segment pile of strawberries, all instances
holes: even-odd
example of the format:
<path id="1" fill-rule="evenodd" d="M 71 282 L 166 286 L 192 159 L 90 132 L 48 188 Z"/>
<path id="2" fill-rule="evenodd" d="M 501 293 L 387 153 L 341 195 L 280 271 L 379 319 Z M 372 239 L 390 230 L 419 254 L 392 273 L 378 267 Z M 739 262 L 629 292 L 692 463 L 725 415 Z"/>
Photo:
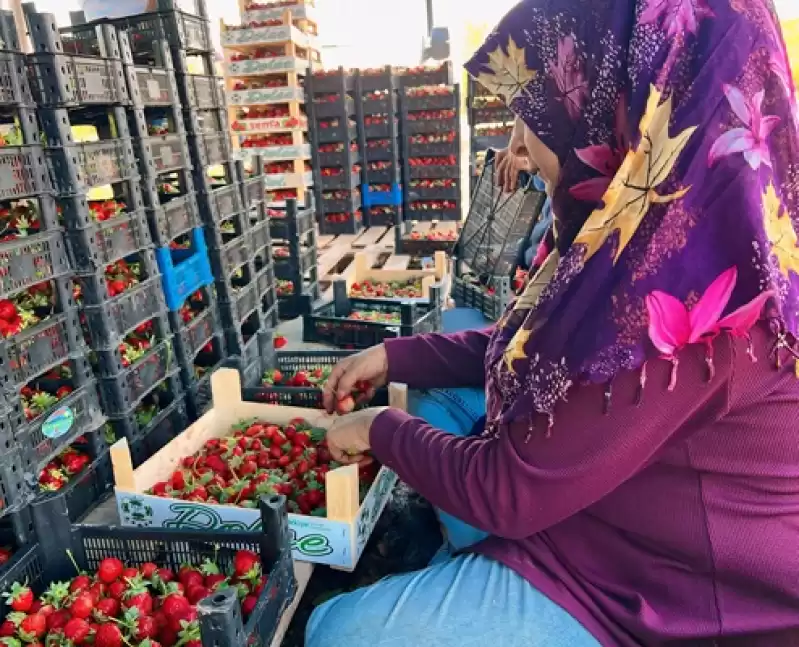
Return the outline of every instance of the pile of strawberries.
<path id="1" fill-rule="evenodd" d="M 377 90 L 375 91 L 366 92 L 362 94 L 362 99 L 366 101 L 381 101 L 389 98 L 390 94 L 390 90 Z"/>
<path id="2" fill-rule="evenodd" d="M 77 568 L 78 575 L 67 582 L 55 582 L 37 599 L 26 583 L 14 583 L 4 595 L 12 609 L 0 627 L 0 635 L 7 646 L 14 647 L 26 643 L 34 647 L 63 645 L 105 647 L 202 647 L 196 606 L 199 602 L 221 588 L 236 587 L 239 593 L 242 614 L 245 619 L 255 610 L 258 599 L 267 584 L 267 576 L 261 572 L 260 556 L 249 550 L 240 550 L 233 556 L 231 573 L 225 575 L 213 561 L 206 560 L 199 566 L 183 565 L 177 573 L 149 562 L 137 567 L 128 567 L 117 557 L 109 557 L 101 561 L 95 573 L 84 572 Z"/>
<path id="3" fill-rule="evenodd" d="M 367 148 L 372 149 L 388 149 L 391 145 L 391 139 L 375 139 L 367 141 Z"/>
<path id="4" fill-rule="evenodd" d="M 391 216 L 396 215 L 397 211 L 397 206 L 382 205 L 384 206 L 380 206 L 370 207 L 369 210 L 370 214 L 374 215 L 378 215 Z"/>
<path id="5" fill-rule="evenodd" d="M 312 367 L 306 370 L 300 370 L 289 373 L 284 373 L 277 369 L 269 369 L 262 378 L 262 385 L 266 387 L 289 387 L 321 390 L 324 386 L 332 371 L 332 366 Z M 371 384 L 366 381 L 357 381 L 353 388 L 351 394 L 337 400 L 336 407 L 336 413 L 343 415 L 350 413 L 358 406 L 365 403 L 365 396 L 371 388 Z"/>
<path id="6" fill-rule="evenodd" d="M 409 211 L 439 211 L 457 209 L 457 202 L 453 200 L 438 200 L 436 201 L 420 201 L 412 202 L 409 206 Z"/>
<path id="7" fill-rule="evenodd" d="M 0 338 L 8 338 L 34 326 L 49 318 L 53 314 L 56 304 L 54 286 L 48 280 L 29 287 L 10 296 L 10 298 L 0 299 Z"/>
<path id="8" fill-rule="evenodd" d="M 263 21 L 251 21 L 246 24 L 227 26 L 228 31 L 235 31 L 268 27 L 279 26 L 283 24 L 282 19 L 277 18 Z"/>
<path id="9" fill-rule="evenodd" d="M 38 482 L 40 491 L 45 492 L 54 492 L 63 489 L 72 479 L 86 468 L 91 462 L 91 458 L 86 451 L 86 441 L 85 437 L 79 437 L 73 446 L 66 449 L 44 467 L 39 474 Z"/>
<path id="10" fill-rule="evenodd" d="M 154 336 L 154 324 L 151 319 L 138 325 L 134 330 L 127 334 L 118 347 L 118 351 L 121 359 L 122 367 L 128 368 L 140 360 L 158 341 Z"/>
<path id="11" fill-rule="evenodd" d="M 339 153 L 344 152 L 346 144 L 342 142 L 337 142 L 335 143 L 320 144 L 318 148 L 320 153 Z M 349 145 L 349 150 L 352 152 L 358 152 L 358 145 L 355 141 Z"/>
<path id="12" fill-rule="evenodd" d="M 378 161 L 374 162 L 369 162 L 367 166 L 367 170 L 372 171 L 377 171 L 388 170 L 393 167 L 393 163 L 388 161 Z"/>
<path id="13" fill-rule="evenodd" d="M 364 125 L 368 126 L 373 125 L 383 125 L 388 123 L 388 115 L 382 114 L 377 114 L 373 115 L 369 115 L 364 117 Z"/>
<path id="14" fill-rule="evenodd" d="M 475 136 L 483 137 L 504 136 L 510 135 L 512 129 L 512 125 L 508 125 L 506 126 L 493 126 L 489 127 L 479 126 L 475 128 Z"/>
<path id="15" fill-rule="evenodd" d="M 349 200 L 354 193 L 356 197 L 360 195 L 360 191 L 356 189 L 352 191 L 346 190 L 340 190 L 326 191 L 322 193 L 323 199 L 328 200 Z"/>
<path id="16" fill-rule="evenodd" d="M 294 294 L 294 283 L 290 280 L 278 279 L 276 283 L 276 292 L 278 297 L 290 296 Z"/>
<path id="17" fill-rule="evenodd" d="M 317 104 L 334 103 L 339 102 L 340 95 L 337 93 L 330 93 L 317 95 L 313 98 L 313 103 Z"/>
<path id="18" fill-rule="evenodd" d="M 346 212 L 325 214 L 325 221 L 332 223 L 344 223 L 352 221 L 359 222 L 362 220 L 362 214 L 360 209 L 352 213 Z"/>
<path id="19" fill-rule="evenodd" d="M 0 207 L 0 242 L 6 242 L 37 234 L 41 229 L 41 224 L 38 209 L 35 202 L 31 200 L 17 200 L 3 203 Z"/>
<path id="20" fill-rule="evenodd" d="M 279 48 L 275 48 L 263 47 L 247 53 L 236 53 L 231 56 L 231 61 L 236 62 L 248 60 L 255 60 L 279 57 L 284 56 L 284 52 Z"/>
<path id="21" fill-rule="evenodd" d="M 279 202 L 284 201 L 288 199 L 293 199 L 297 197 L 297 189 L 287 188 L 289 189 L 283 189 L 267 192 L 267 202 Z"/>
<path id="22" fill-rule="evenodd" d="M 289 510 L 307 515 L 325 516 L 325 474 L 339 465 L 333 461 L 324 438 L 325 430 L 314 427 L 299 417 L 284 427 L 265 421 L 254 420 L 244 421 L 234 426 L 229 434 L 223 437 L 209 439 L 197 454 L 183 458 L 178 469 L 167 480 L 156 483 L 148 493 L 152 495 L 192 501 L 233 505 L 254 509 L 260 496 L 279 494 L 287 496 Z M 360 471 L 364 495 L 376 473 L 376 467 Z"/>
<path id="23" fill-rule="evenodd" d="M 457 166 L 457 155 L 450 155 L 448 156 L 426 157 L 415 157 L 408 160 L 409 165 L 412 167 L 441 166 Z"/>
<path id="24" fill-rule="evenodd" d="M 287 81 L 283 75 L 278 75 L 274 77 L 266 79 L 260 79 L 257 81 L 251 81 L 247 82 L 239 80 L 234 83 L 233 88 L 234 91 L 239 91 L 261 89 L 266 89 L 284 87 L 287 85 Z"/>
<path id="25" fill-rule="evenodd" d="M 456 241 L 458 237 L 458 232 L 454 229 L 430 229 L 424 232 L 412 231 L 408 237 L 411 240 L 443 241 Z"/>
<path id="26" fill-rule="evenodd" d="M 409 184 L 410 188 L 425 189 L 457 188 L 458 181 L 453 178 L 437 178 L 435 179 L 419 179 L 411 180 Z"/>
<path id="27" fill-rule="evenodd" d="M 340 167 L 325 167 L 321 169 L 321 175 L 324 177 L 338 177 L 344 174 L 345 169 Z M 356 164 L 351 167 L 351 173 L 356 176 L 361 170 L 360 165 Z"/>
<path id="28" fill-rule="evenodd" d="M 289 108 L 286 106 L 269 106 L 265 107 L 247 107 L 236 116 L 241 119 L 272 118 L 289 117 Z"/>
<path id="29" fill-rule="evenodd" d="M 120 215 L 126 211 L 127 207 L 123 202 L 115 200 L 106 200 L 104 201 L 92 201 L 88 203 L 90 215 L 92 219 L 98 222 L 102 222 L 110 220 Z"/>
<path id="30" fill-rule="evenodd" d="M 444 71 L 447 65 L 443 63 L 438 66 L 427 66 L 423 65 L 412 67 L 399 67 L 395 68 L 395 73 L 401 76 L 410 76 L 424 74 L 431 74 Z"/>
<path id="31" fill-rule="evenodd" d="M 397 325 L 401 323 L 401 314 L 398 312 L 374 310 L 354 310 L 347 317 L 347 319 L 359 321 L 382 323 L 386 324 Z"/>
<path id="32" fill-rule="evenodd" d="M 377 281 L 368 279 L 361 282 L 357 282 L 353 283 L 350 289 L 349 296 L 353 298 L 422 298 L 422 279 L 411 279 L 404 281 Z"/>
<path id="33" fill-rule="evenodd" d="M 427 86 L 422 86 L 407 88 L 406 91 L 406 96 L 411 97 L 424 97 L 449 96 L 453 94 L 453 90 L 452 86 L 434 85 Z"/>
<path id="34" fill-rule="evenodd" d="M 450 132 L 417 134 L 410 137 L 410 143 L 415 144 L 451 143 L 455 141 L 457 134 L 453 131 Z"/>
<path id="35" fill-rule="evenodd" d="M 437 121 L 454 119 L 456 115 L 455 109 L 447 109 L 445 110 L 412 111 L 408 113 L 407 117 L 409 121 Z"/>
<path id="36" fill-rule="evenodd" d="M 247 148 L 256 148 L 274 146 L 285 146 L 292 145 L 292 138 L 291 134 L 263 134 L 261 135 L 255 135 L 243 139 L 241 146 Z"/>

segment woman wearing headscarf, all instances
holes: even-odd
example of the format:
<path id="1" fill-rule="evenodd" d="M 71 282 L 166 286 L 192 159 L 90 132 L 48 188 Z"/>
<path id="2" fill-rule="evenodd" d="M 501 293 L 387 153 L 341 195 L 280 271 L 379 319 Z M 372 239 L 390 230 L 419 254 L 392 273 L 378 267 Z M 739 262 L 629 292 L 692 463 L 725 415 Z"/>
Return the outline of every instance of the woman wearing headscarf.
<path id="1" fill-rule="evenodd" d="M 799 217 L 799 147 L 795 94 L 773 8 L 769 0 L 526 0 L 509 12 L 466 68 L 506 103 L 525 123 L 524 144 L 552 196 L 554 223 L 551 250 L 522 293 L 492 330 L 396 339 L 339 364 L 328 386 L 326 405 L 356 380 L 401 381 L 416 389 L 486 386 L 486 421 L 476 436 L 458 437 L 391 407 L 338 418 L 327 435 L 332 453 L 347 462 L 377 459 L 441 510 L 488 533 L 479 543 L 420 572 L 392 577 L 317 608 L 308 626 L 308 647 L 455 645 L 554 647 L 661 645 L 783 647 L 799 645 L 799 393 L 795 357 L 799 255 L 795 223 Z"/>

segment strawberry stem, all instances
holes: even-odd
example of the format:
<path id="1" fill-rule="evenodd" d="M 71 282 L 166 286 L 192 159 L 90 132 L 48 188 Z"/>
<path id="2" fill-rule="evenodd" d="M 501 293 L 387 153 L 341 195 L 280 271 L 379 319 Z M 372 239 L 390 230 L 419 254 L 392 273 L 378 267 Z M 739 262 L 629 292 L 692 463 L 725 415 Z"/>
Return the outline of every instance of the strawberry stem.
<path id="1" fill-rule="evenodd" d="M 73 555 L 71 550 L 67 549 L 66 553 L 68 556 L 76 571 L 76 575 L 81 575 L 83 571 L 80 569 Z"/>

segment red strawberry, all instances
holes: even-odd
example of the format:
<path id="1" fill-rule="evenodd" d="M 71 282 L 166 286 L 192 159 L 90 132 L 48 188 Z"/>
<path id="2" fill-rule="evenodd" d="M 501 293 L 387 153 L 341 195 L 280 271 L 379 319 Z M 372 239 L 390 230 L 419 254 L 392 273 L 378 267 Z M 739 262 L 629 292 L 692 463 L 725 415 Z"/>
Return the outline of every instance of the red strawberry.
<path id="1" fill-rule="evenodd" d="M 75 577 L 72 581 L 69 588 L 70 592 L 75 592 L 82 591 L 89 588 L 91 585 L 91 579 L 88 575 L 82 574 Z"/>
<path id="2" fill-rule="evenodd" d="M 100 625 L 95 636 L 94 643 L 95 647 L 122 647 L 123 643 L 123 636 L 121 631 L 117 625 L 111 622 L 107 622 Z"/>
<path id="3" fill-rule="evenodd" d="M 190 606 L 188 600 L 182 595 L 175 593 L 173 593 L 164 598 L 161 608 L 168 619 L 184 615 L 189 610 Z"/>
<path id="4" fill-rule="evenodd" d="M 253 595 L 247 595 L 243 600 L 241 605 L 241 609 L 242 613 L 245 618 L 249 617 L 254 611 L 258 601 L 257 597 Z"/>
<path id="5" fill-rule="evenodd" d="M 9 620 L 4 620 L 0 626 L 0 638 L 11 637 L 15 635 L 17 631 L 17 627 L 15 623 Z"/>
<path id="6" fill-rule="evenodd" d="M 164 568 L 159 568 L 157 572 L 158 576 L 163 582 L 168 583 L 174 581 L 174 573 L 170 569 Z"/>
<path id="7" fill-rule="evenodd" d="M 103 583 L 110 584 L 116 581 L 121 576 L 124 569 L 123 563 L 118 558 L 105 558 L 100 564 L 98 570 L 98 577 Z"/>
<path id="8" fill-rule="evenodd" d="M 260 573 L 260 568 L 261 564 L 259 556 L 253 552 L 248 550 L 242 550 L 237 552 L 234 558 L 234 567 L 235 575 L 242 579 L 247 579 L 251 577 L 256 573 Z"/>
<path id="9" fill-rule="evenodd" d="M 112 597 L 108 598 L 104 598 L 97 603 L 95 607 L 96 611 L 106 617 L 110 618 L 114 618 L 119 614 L 120 608 L 120 604 L 118 600 Z"/>
<path id="10" fill-rule="evenodd" d="M 12 586 L 9 592 L 3 594 L 10 604 L 11 607 L 14 611 L 26 613 L 30 610 L 34 600 L 33 594 L 30 588 L 15 582 Z"/>
<path id="11" fill-rule="evenodd" d="M 153 599 L 142 579 L 138 576 L 129 580 L 130 587 L 126 592 L 123 599 L 123 606 L 129 609 L 134 607 L 138 609 L 141 616 L 150 615 L 153 610 Z"/>
<path id="12" fill-rule="evenodd" d="M 73 617 L 64 627 L 64 637 L 76 645 L 80 645 L 84 643 L 90 634 L 90 625 L 85 619 Z"/>
<path id="13" fill-rule="evenodd" d="M 344 415 L 352 412 L 355 407 L 355 403 L 353 397 L 349 395 L 341 399 L 336 403 L 336 413 L 340 415 Z"/>
<path id="14" fill-rule="evenodd" d="M 25 617 L 20 624 L 19 630 L 20 636 L 27 642 L 32 642 L 36 639 L 41 638 L 46 632 L 46 618 L 40 614 L 33 614 Z"/>
<path id="15" fill-rule="evenodd" d="M 51 632 L 64 628 L 71 618 L 70 613 L 64 609 L 59 609 L 46 618 L 47 626 L 47 630 Z"/>
<path id="16" fill-rule="evenodd" d="M 178 579 L 184 586 L 187 590 L 194 585 L 203 585 L 203 577 L 201 573 L 192 567 L 184 566 L 180 568 L 178 575 Z"/>
<path id="17" fill-rule="evenodd" d="M 87 592 L 78 595 L 68 608 L 73 617 L 81 619 L 85 619 L 89 617 L 94 607 L 94 600 L 91 594 Z"/>
<path id="18" fill-rule="evenodd" d="M 203 599 L 211 594 L 210 590 L 204 586 L 199 585 L 195 585 L 187 588 L 187 598 L 192 605 L 196 605 Z"/>
<path id="19" fill-rule="evenodd" d="M 216 589 L 221 583 L 225 582 L 227 578 L 222 574 L 210 574 L 205 577 L 204 582 L 204 586 L 212 591 Z"/>
<path id="20" fill-rule="evenodd" d="M 127 583 L 121 580 L 117 580 L 109 586 L 109 595 L 116 600 L 122 600 L 123 597 L 128 588 Z"/>
<path id="21" fill-rule="evenodd" d="M 142 576 L 149 580 L 152 576 L 158 571 L 158 566 L 153 563 L 149 562 L 142 565 L 140 569 Z"/>
<path id="22" fill-rule="evenodd" d="M 136 578 L 139 573 L 138 569 L 130 567 L 123 569 L 122 577 L 125 579 Z"/>
<path id="23" fill-rule="evenodd" d="M 2 547 L 4 548 L 0 548 L 0 565 L 3 565 L 9 562 L 12 556 L 12 551 L 8 548 Z"/>

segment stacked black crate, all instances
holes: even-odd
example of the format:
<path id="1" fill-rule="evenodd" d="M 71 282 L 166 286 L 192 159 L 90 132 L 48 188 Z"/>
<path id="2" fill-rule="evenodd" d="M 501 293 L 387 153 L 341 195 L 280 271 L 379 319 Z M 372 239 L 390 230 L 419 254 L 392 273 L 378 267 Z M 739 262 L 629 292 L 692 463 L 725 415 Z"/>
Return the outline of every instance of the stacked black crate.
<path id="1" fill-rule="evenodd" d="M 50 375 L 50 380 L 93 368 L 103 411 L 108 418 L 136 426 L 137 413 L 148 403 L 160 400 L 162 390 L 176 399 L 182 391 L 173 362 L 173 343 L 142 192 L 136 154 L 127 121 L 131 100 L 117 31 L 109 24 L 82 30 L 78 38 L 67 28 L 60 34 L 52 15 L 28 11 L 26 15 L 36 52 L 28 59 L 31 83 L 46 146 L 45 154 L 51 173 L 60 222 L 64 228 L 69 257 L 73 270 L 73 295 L 78 304 L 81 328 L 78 334 L 88 348 L 71 369 Z M 112 485 L 106 435 L 89 425 L 84 429 L 87 475 L 65 488 L 70 516 L 79 516 L 96 498 L 81 496 L 72 497 L 69 493 L 78 489 L 100 495 Z M 145 433 L 144 426 L 138 426 L 136 433 Z"/>
<path id="2" fill-rule="evenodd" d="M 258 156 L 249 156 L 236 161 L 236 171 L 242 203 L 249 227 L 249 243 L 252 255 L 251 262 L 241 269 L 240 277 L 224 283 L 224 293 L 231 296 L 221 304 L 226 341 L 232 366 L 238 368 L 242 375 L 242 384 L 249 387 L 258 382 L 271 346 L 272 331 L 278 322 L 278 311 L 274 270 L 271 257 L 271 241 L 268 221 L 266 217 L 265 192 L 262 159 Z M 248 283 L 239 285 L 246 278 Z"/>
<path id="3" fill-rule="evenodd" d="M 468 83 L 468 94 L 467 101 L 470 138 L 470 181 L 473 188 L 481 174 L 485 163 L 486 152 L 490 149 L 498 150 L 507 147 L 513 126 L 514 117 L 502 98 L 496 95 L 491 95 L 487 89 L 470 77 Z"/>
<path id="4" fill-rule="evenodd" d="M 356 91 L 356 76 L 343 68 L 337 70 L 319 71 L 306 77 L 306 107 L 312 151 L 315 202 L 320 232 L 324 234 L 357 234 L 363 227 L 363 214 L 361 208 L 361 186 L 362 182 L 361 149 L 356 118 L 356 103 L 352 96 Z"/>
<path id="5" fill-rule="evenodd" d="M 403 177 L 405 204 L 405 215 L 407 219 L 428 221 L 437 220 L 460 221 L 462 215 L 460 152 L 459 85 L 452 83 L 451 65 L 446 65 L 437 70 L 406 74 L 400 77 L 402 89 L 401 100 L 403 158 Z"/>
<path id="6" fill-rule="evenodd" d="M 362 191 L 364 210 L 369 226 L 388 226 L 400 224 L 403 220 L 400 152 L 399 147 L 399 121 L 398 78 L 394 75 L 390 66 L 384 68 L 360 71 L 356 82 L 357 92 L 359 125 L 364 146 L 364 185 Z"/>
<path id="7" fill-rule="evenodd" d="M 313 305 L 320 297 L 320 291 L 318 271 L 318 254 L 313 210 L 298 207 L 296 200 L 287 200 L 284 210 L 270 207 L 269 212 L 275 275 L 277 279 L 277 293 L 280 317 L 284 319 L 291 319 L 311 312 Z"/>

